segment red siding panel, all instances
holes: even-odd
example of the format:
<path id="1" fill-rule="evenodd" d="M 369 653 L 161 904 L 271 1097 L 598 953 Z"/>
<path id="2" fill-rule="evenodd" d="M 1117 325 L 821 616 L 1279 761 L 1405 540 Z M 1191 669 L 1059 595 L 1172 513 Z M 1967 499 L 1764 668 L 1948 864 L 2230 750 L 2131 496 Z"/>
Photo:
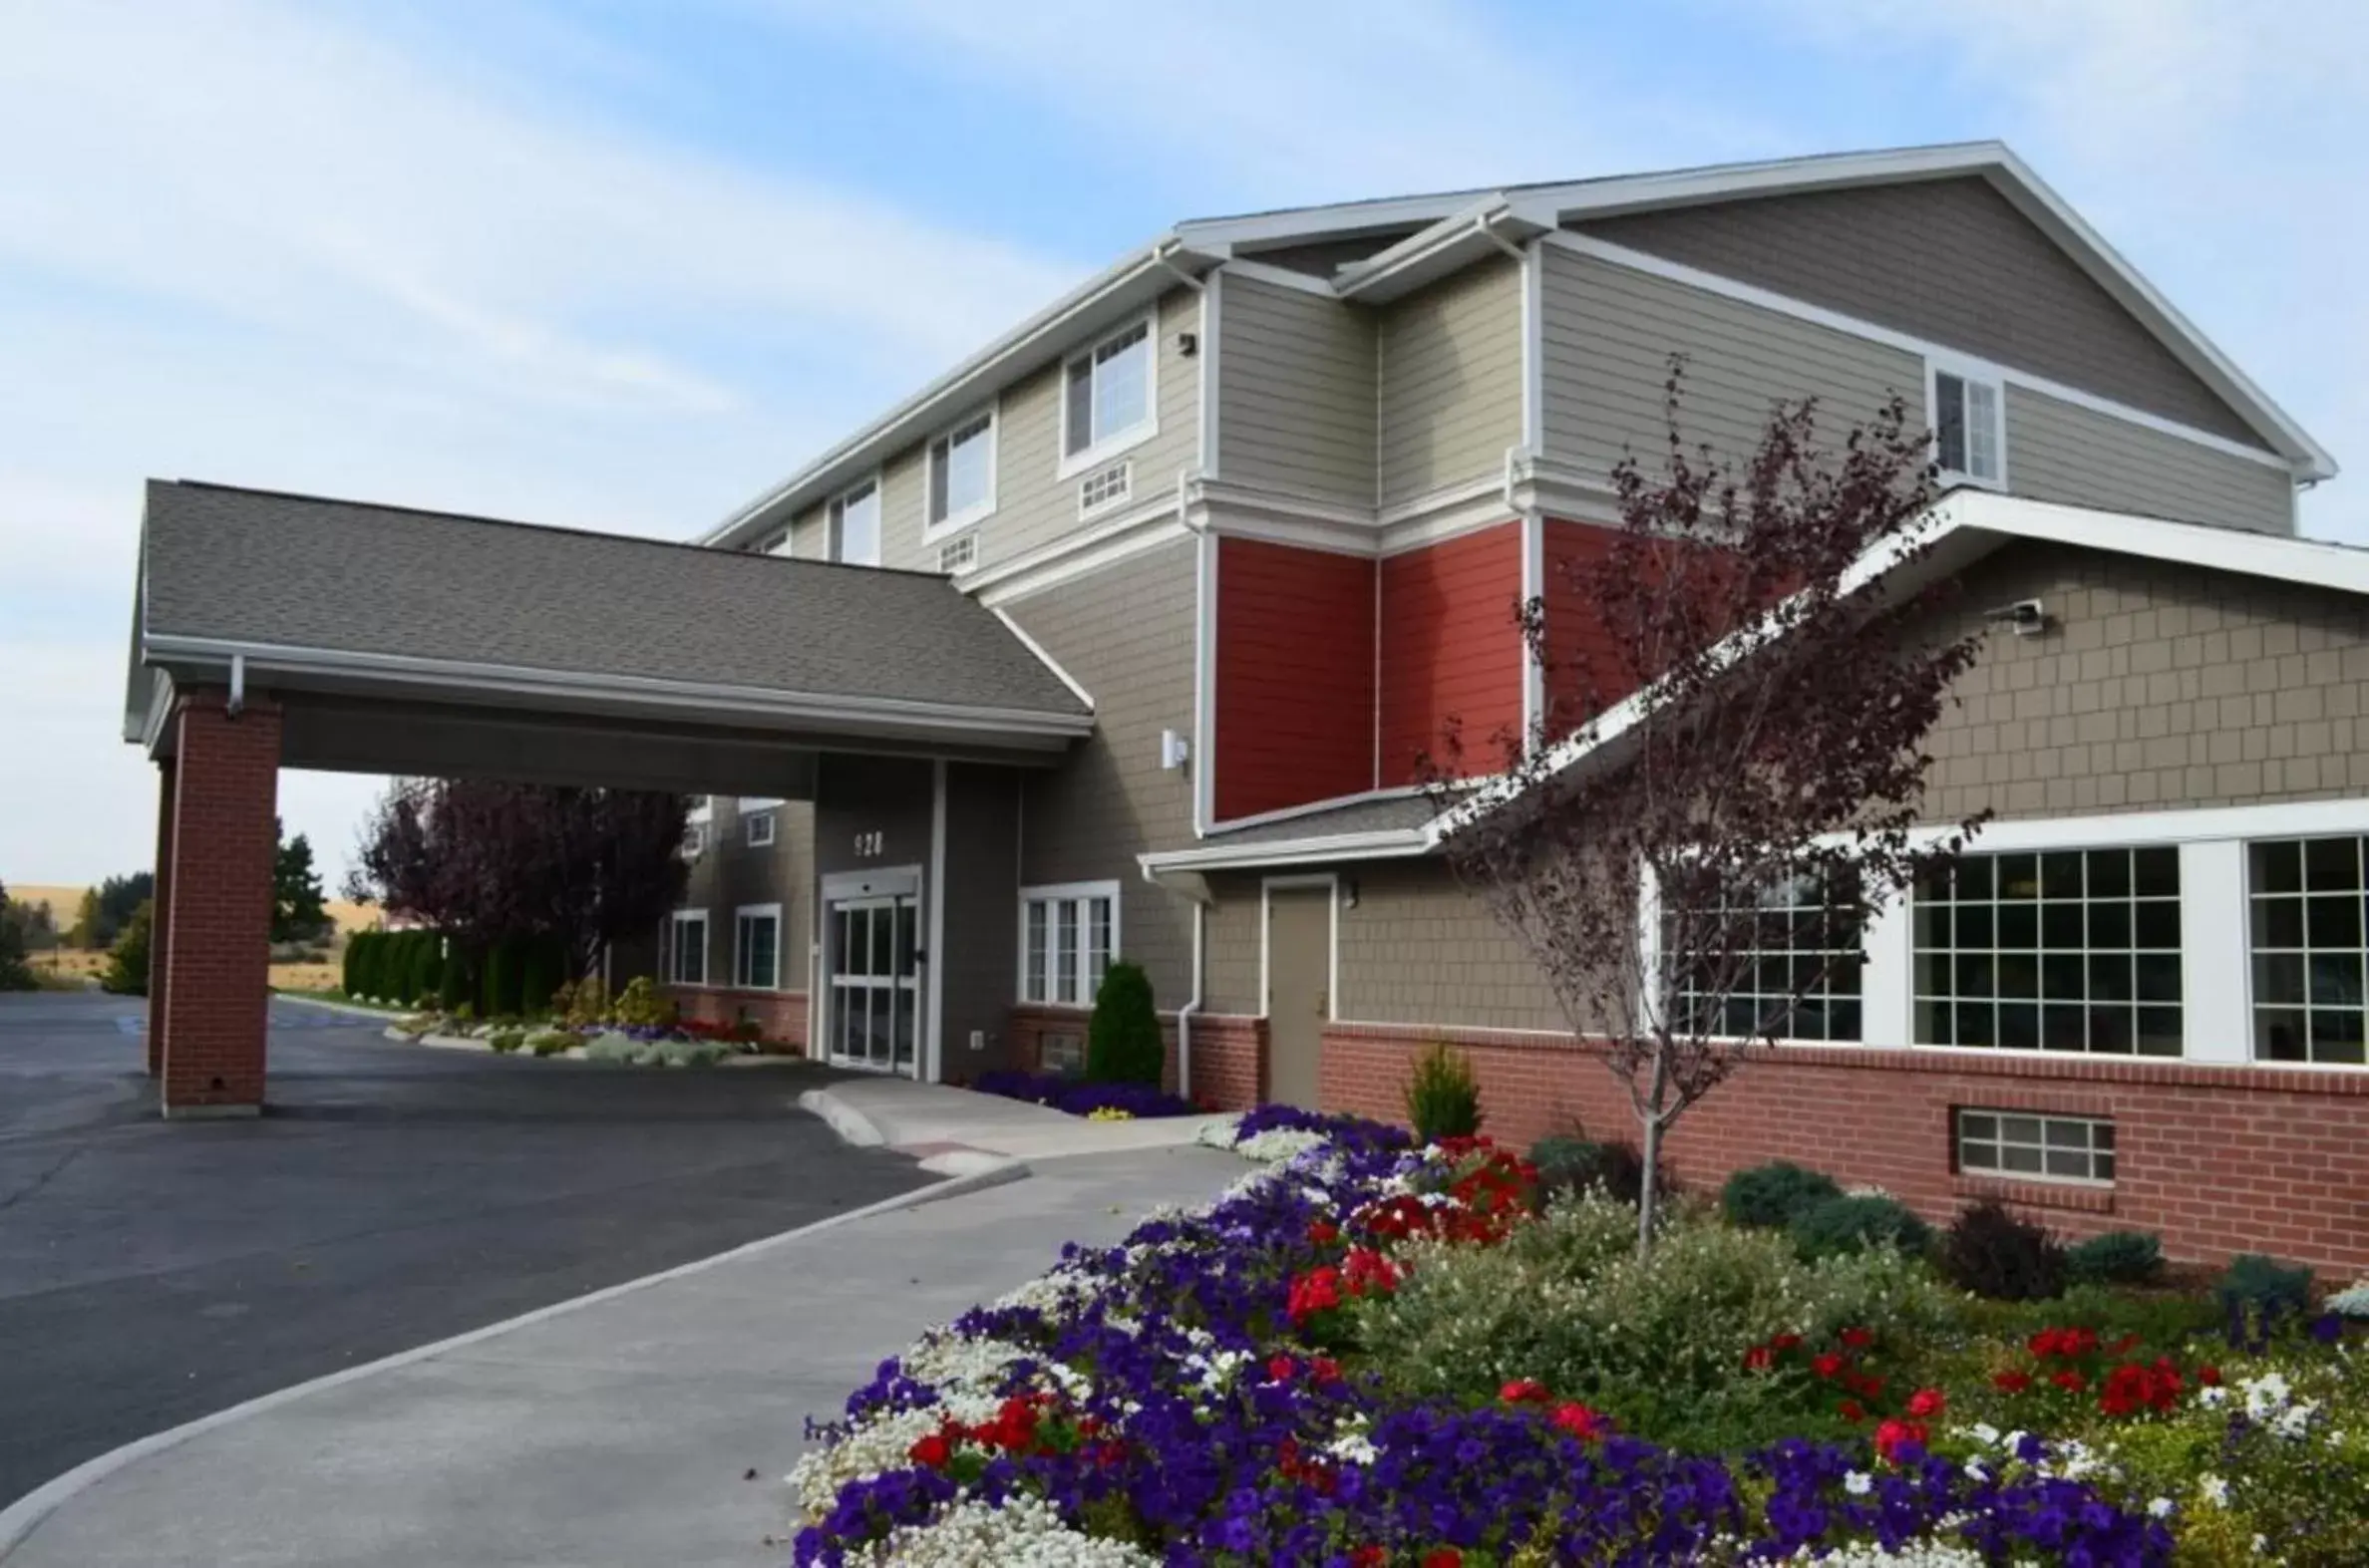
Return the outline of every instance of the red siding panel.
<path id="1" fill-rule="evenodd" d="M 1215 818 L 1228 820 L 1373 787 L 1374 561 L 1340 554 L 1236 538 L 1218 542 L 1213 767 Z"/>
<path id="2" fill-rule="evenodd" d="M 1523 718 L 1523 642 L 1515 617 L 1523 589 L 1522 524 L 1511 521 L 1425 548 L 1387 557 L 1380 563 L 1380 786 L 1417 784 L 1419 757 L 1441 757 L 1449 721 L 1459 721 L 1465 772 L 1493 772 L 1503 761 L 1500 732 L 1519 734 Z"/>
<path id="3" fill-rule="evenodd" d="M 1617 530 L 1596 524 L 1547 517 L 1542 523 L 1542 579 L 1539 592 L 1544 606 L 1548 664 L 1544 684 L 1550 731 L 1558 734 L 1575 726 L 1586 717 L 1586 687 L 1607 680 L 1612 652 L 1584 597 L 1573 584 L 1573 573 L 1602 556 Z M 1602 701 L 1616 700 L 1622 693 L 1606 693 Z M 1590 660 L 1598 673 L 1590 676 Z"/>

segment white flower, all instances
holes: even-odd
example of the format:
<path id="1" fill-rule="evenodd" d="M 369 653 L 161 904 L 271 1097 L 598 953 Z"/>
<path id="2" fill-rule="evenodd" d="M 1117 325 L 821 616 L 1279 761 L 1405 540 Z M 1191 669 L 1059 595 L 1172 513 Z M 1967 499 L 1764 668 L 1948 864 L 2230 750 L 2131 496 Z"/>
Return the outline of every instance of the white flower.
<path id="1" fill-rule="evenodd" d="M 2227 1507 L 2228 1487 L 2226 1480 L 2216 1474 L 2206 1473 L 2199 1477 L 2198 1486 L 2200 1492 L 2207 1502 L 2217 1507 Z"/>
<path id="2" fill-rule="evenodd" d="M 1980 1459 L 1968 1459 L 1964 1466 L 1964 1472 L 1968 1478 L 1978 1483 L 1987 1481 L 1991 1475 Z"/>
<path id="3" fill-rule="evenodd" d="M 926 1525 L 900 1527 L 870 1552 L 854 1560 L 887 1568 L 965 1568 L 986 1563 L 1015 1565 L 1019 1568 L 1156 1568 L 1160 1560 L 1129 1544 L 1090 1536 L 1069 1526 L 1047 1501 L 1023 1493 L 1014 1495 L 999 1506 L 972 1499 L 957 1503 L 938 1519 Z"/>
<path id="4" fill-rule="evenodd" d="M 2153 1517 L 2159 1519 L 2167 1517 L 2173 1510 L 2175 1505 L 2170 1497 L 2156 1497 L 2149 1502 L 2147 1511 Z"/>
<path id="5" fill-rule="evenodd" d="M 2212 1386 L 2200 1389 L 2197 1394 L 2198 1403 L 2206 1408 L 2216 1408 L 2226 1402 L 2229 1391 L 2224 1387 Z"/>
<path id="6" fill-rule="evenodd" d="M 2328 1309 L 2346 1317 L 2357 1318 L 2369 1318 L 2369 1279 L 2364 1279 L 2352 1286 L 2327 1298 L 2325 1305 Z"/>
<path id="7" fill-rule="evenodd" d="M 1859 1496 L 1867 1494 L 1872 1489 L 1872 1478 L 1868 1473 L 1853 1470 L 1847 1473 L 1844 1480 L 1845 1489 L 1852 1495 Z"/>
<path id="8" fill-rule="evenodd" d="M 2282 1375 L 2274 1371 L 2256 1378 L 2241 1381 L 2238 1386 L 2244 1397 L 2246 1413 L 2249 1417 L 2260 1419 L 2285 1407 L 2291 1396 L 2291 1387 Z"/>
<path id="9" fill-rule="evenodd" d="M 2270 1423 L 2273 1430 L 2280 1437 L 2289 1440 L 2299 1440 L 2306 1434 L 2311 1421 L 2319 1407 L 2317 1401 L 2303 1401 L 2292 1405 L 2276 1416 Z"/>
<path id="10" fill-rule="evenodd" d="M 1979 1442 L 1987 1446 L 1995 1444 L 2000 1440 L 2001 1434 L 1997 1428 L 1989 1423 L 1977 1421 L 1970 1429 L 1971 1435 Z"/>

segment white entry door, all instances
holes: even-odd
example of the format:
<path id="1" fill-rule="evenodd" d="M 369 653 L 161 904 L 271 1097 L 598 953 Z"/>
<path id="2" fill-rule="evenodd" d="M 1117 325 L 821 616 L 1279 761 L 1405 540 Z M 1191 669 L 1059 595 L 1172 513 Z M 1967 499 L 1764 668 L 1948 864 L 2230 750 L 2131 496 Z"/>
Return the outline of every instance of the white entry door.
<path id="1" fill-rule="evenodd" d="M 829 1059 L 837 1065 L 918 1077 L 921 996 L 918 975 L 918 897 L 910 892 L 894 892 L 826 899 L 825 965 L 827 977 Z"/>

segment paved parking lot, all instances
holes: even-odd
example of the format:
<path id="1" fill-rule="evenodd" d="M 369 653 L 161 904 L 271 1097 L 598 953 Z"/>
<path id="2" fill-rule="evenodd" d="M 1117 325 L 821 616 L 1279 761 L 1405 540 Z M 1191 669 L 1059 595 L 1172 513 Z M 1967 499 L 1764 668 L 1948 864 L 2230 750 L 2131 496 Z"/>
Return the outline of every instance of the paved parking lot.
<path id="1" fill-rule="evenodd" d="M 908 1190 L 930 1179 L 895 1154 L 847 1148 L 793 1101 L 827 1073 L 811 1068 L 705 1072 L 613 1069 L 443 1052 L 383 1041 L 374 1026 L 291 1004 L 274 1004 L 270 1111 L 257 1121 L 162 1123 L 143 1068 L 142 1003 L 95 994 L 0 997 L 0 1505 L 115 1445 L 271 1390 L 716 1252 Z"/>

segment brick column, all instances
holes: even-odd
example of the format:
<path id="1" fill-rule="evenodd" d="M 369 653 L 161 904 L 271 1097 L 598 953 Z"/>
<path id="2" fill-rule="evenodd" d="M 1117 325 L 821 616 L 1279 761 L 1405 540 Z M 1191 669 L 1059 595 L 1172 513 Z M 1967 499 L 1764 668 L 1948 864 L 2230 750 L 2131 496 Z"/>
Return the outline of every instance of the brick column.
<path id="1" fill-rule="evenodd" d="M 176 703 L 171 869 L 160 877 L 169 888 L 169 941 L 161 986 L 165 1020 L 161 1100 L 166 1116 L 254 1114 L 263 1100 L 268 992 L 268 941 L 277 768 L 280 760 L 280 713 L 275 703 L 250 696 L 241 714 L 228 715 L 222 690 L 185 692 Z"/>
<path id="2" fill-rule="evenodd" d="M 159 760 L 159 805 L 154 866 L 153 919 L 151 941 L 150 996 L 146 1042 L 147 1071 L 152 1079 L 161 1076 L 167 1023 L 167 989 L 163 983 L 169 961 L 170 897 L 175 805 L 176 763 L 170 757 Z"/>

